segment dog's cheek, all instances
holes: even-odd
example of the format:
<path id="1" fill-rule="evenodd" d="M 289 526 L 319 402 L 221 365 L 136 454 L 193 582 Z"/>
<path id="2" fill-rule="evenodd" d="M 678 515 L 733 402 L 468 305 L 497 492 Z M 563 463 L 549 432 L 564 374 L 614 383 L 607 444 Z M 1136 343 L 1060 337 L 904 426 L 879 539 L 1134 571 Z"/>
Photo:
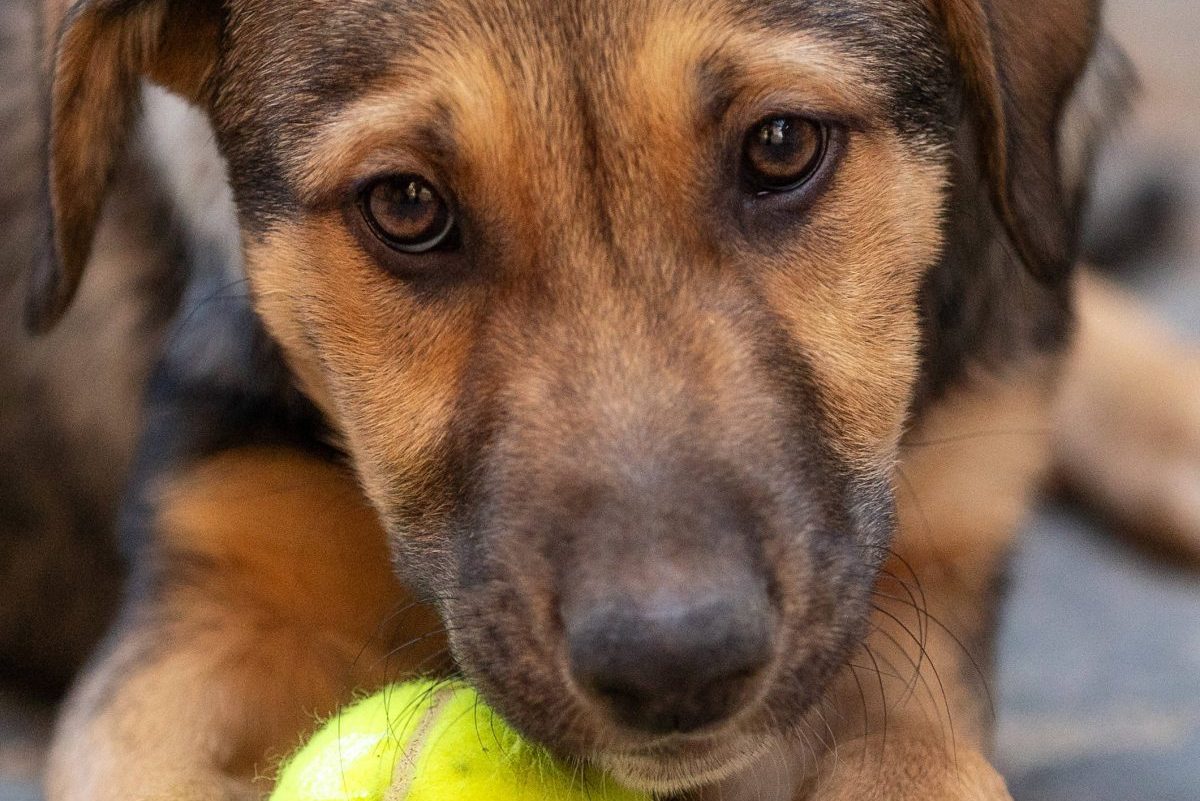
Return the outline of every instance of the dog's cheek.
<path id="1" fill-rule="evenodd" d="M 919 369 L 919 321 L 918 292 L 921 278 L 937 256 L 942 242 L 941 219 L 946 180 L 943 166 L 913 156 L 898 137 L 886 134 L 858 135 L 828 194 L 814 210 L 805 235 L 760 270 L 766 299 L 809 360 L 821 397 L 830 445 L 848 465 L 875 474 L 893 459 Z"/>
<path id="2" fill-rule="evenodd" d="M 475 328 L 469 293 L 430 300 L 416 297 L 402 282 L 385 271 L 358 248 L 336 214 L 277 227 L 247 247 L 248 270 L 256 307 L 271 333 L 281 345 L 299 384 L 327 416 L 354 462 L 368 497 L 384 515 L 429 491 L 433 476 L 443 471 L 445 443 Z"/>

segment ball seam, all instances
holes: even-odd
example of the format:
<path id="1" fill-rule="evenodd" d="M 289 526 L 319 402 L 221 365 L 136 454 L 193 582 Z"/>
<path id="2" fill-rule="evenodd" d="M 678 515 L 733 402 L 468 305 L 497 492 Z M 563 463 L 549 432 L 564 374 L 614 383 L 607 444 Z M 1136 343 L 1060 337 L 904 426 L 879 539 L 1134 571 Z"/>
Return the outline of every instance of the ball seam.
<path id="1" fill-rule="evenodd" d="M 400 754 L 393 775 L 392 783 L 384 795 L 384 801 L 405 801 L 415 778 L 418 761 L 426 743 L 432 733 L 446 706 L 450 703 L 457 692 L 456 688 L 446 687 L 435 692 L 430 706 Z"/>

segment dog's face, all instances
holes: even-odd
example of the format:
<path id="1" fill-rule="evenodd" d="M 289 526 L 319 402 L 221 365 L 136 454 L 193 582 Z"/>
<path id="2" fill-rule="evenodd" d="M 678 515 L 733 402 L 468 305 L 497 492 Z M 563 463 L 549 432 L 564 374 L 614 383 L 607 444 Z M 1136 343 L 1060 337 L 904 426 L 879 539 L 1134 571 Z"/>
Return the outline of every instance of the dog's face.
<path id="1" fill-rule="evenodd" d="M 521 728 L 567 752 L 595 757 L 633 784 L 659 786 L 703 777 L 784 735 L 779 721 L 798 719 L 861 633 L 869 590 L 892 528 L 889 474 L 917 371 L 919 280 L 939 251 L 950 74 L 931 20 L 921 9 L 867 0 L 827 18 L 798 4 L 469 2 L 361 3 L 341 12 L 338 36 L 326 33 L 331 8 L 249 8 L 237 18 L 216 118 L 247 227 L 249 276 L 262 313 L 312 393 L 337 422 L 395 545 L 398 563 L 442 608 L 459 664 Z"/>
<path id="2" fill-rule="evenodd" d="M 950 142 L 962 112 L 947 32 L 931 3 L 878 0 L 558 2 L 554 0 L 381 0 L 261 3 L 247 0 L 192 22 L 222 28 L 222 49 L 201 79 L 179 77 L 182 67 L 158 68 L 156 77 L 206 98 L 239 205 L 249 278 L 259 311 L 307 391 L 335 424 L 392 539 L 399 569 L 441 607 L 459 666 L 517 726 L 563 753 L 594 759 L 634 786 L 672 788 L 719 774 L 790 734 L 864 631 L 872 584 L 892 532 L 892 468 L 920 367 L 919 288 L 940 253 Z M 191 46 L 185 63 L 208 59 L 203 47 Z"/>

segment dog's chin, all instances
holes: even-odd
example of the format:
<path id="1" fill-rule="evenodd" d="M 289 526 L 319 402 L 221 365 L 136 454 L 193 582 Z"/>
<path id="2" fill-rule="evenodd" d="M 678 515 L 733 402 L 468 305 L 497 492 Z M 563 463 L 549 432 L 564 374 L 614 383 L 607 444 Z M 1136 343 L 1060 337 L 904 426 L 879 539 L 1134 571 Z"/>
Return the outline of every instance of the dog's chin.
<path id="1" fill-rule="evenodd" d="M 665 742 L 652 748 L 629 751 L 615 751 L 598 754 L 594 759 L 597 766 L 629 789 L 662 795 L 675 794 L 718 783 L 747 768 L 778 743 L 774 738 L 760 735 L 754 736 L 740 734 L 705 741 Z"/>

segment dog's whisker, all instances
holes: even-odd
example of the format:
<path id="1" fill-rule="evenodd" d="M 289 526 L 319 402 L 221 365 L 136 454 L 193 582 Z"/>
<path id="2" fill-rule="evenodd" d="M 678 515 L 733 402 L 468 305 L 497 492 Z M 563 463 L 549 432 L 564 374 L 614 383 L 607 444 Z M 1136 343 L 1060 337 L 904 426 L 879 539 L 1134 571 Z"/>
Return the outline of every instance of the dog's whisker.
<path id="1" fill-rule="evenodd" d="M 946 714 L 945 721 L 949 729 L 949 740 L 956 764 L 957 764 L 957 749 L 958 745 L 953 718 L 953 710 L 940 673 L 937 667 L 926 653 L 925 660 L 933 674 L 942 698 L 942 704 Z M 898 617 L 876 605 L 872 605 L 874 609 L 892 620 L 916 643 L 921 650 L 925 651 L 925 646 Z M 897 646 L 901 653 L 905 652 L 897 642 Z M 891 637 L 890 633 L 886 635 Z"/>

